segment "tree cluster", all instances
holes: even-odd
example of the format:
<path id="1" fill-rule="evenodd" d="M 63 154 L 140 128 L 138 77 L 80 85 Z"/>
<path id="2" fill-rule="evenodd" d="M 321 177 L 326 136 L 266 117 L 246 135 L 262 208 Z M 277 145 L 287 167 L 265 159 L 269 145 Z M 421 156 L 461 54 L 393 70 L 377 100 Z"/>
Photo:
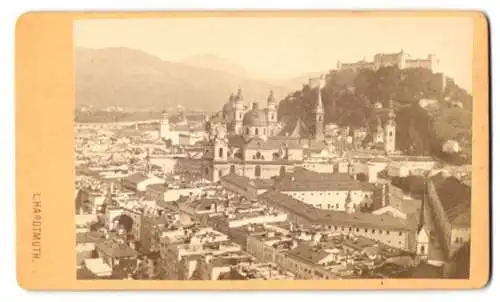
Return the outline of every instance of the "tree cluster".
<path id="1" fill-rule="evenodd" d="M 421 68 L 416 68 L 400 70 L 396 67 L 384 67 L 376 71 L 365 69 L 358 72 L 350 71 L 331 71 L 326 77 L 326 84 L 321 93 L 325 111 L 325 123 L 334 123 L 340 126 L 348 126 L 352 128 L 364 127 L 372 131 L 375 104 L 379 103 L 384 107 L 388 106 L 388 101 L 392 99 L 396 115 L 397 130 L 396 143 L 398 148 L 408 154 L 421 155 L 443 156 L 441 149 L 443 142 L 450 139 L 459 141 L 464 147 L 464 153 L 470 146 L 471 139 L 472 107 L 472 96 L 458 86 L 451 80 L 440 74 L 434 74 L 429 70 Z M 313 112 L 317 102 L 318 90 L 305 84 L 302 89 L 291 93 L 280 102 L 278 109 L 278 118 L 286 125 L 294 125 L 297 119 L 301 119 L 307 127 L 313 128 L 315 119 Z M 436 100 L 436 104 L 424 109 L 418 104 L 421 99 Z M 456 106 L 459 102 L 462 107 Z"/>

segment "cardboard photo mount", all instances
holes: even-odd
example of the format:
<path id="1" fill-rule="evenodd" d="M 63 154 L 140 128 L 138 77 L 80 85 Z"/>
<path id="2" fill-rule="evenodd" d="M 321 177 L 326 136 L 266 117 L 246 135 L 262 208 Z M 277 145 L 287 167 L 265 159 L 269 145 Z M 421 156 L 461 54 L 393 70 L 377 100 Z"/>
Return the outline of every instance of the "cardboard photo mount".
<path id="1" fill-rule="evenodd" d="M 17 279 L 20 286 L 30 290 L 323 290 L 398 289 L 477 289 L 487 285 L 490 275 L 489 117 L 489 38 L 487 17 L 480 12 L 452 11 L 400 11 L 382 12 L 298 11 L 242 12 L 136 12 L 123 13 L 107 12 L 92 13 L 78 12 L 30 12 L 19 17 L 16 27 L 15 55 L 16 111 L 16 151 Z M 393 17 L 397 18 L 432 17 L 440 18 L 457 17 L 471 18 L 474 28 L 473 61 L 473 147 L 472 210 L 470 280 L 439 279 L 385 279 L 262 281 L 243 281 L 97 280 L 77 280 L 75 271 L 74 178 L 74 134 L 75 82 L 73 60 L 73 23 L 78 20 L 117 18 L 201 18 L 206 17 L 270 17 L 274 18 L 293 17 L 316 18 L 339 17 L 361 18 L 366 17 Z"/>

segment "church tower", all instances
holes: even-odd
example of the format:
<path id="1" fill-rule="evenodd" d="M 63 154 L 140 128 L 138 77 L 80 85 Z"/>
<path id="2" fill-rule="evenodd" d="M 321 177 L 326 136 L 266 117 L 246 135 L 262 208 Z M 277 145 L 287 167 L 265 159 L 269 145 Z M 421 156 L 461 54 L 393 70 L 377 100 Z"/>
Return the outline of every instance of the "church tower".
<path id="1" fill-rule="evenodd" d="M 267 118 L 269 127 L 268 129 L 268 133 L 272 136 L 276 134 L 274 132 L 276 128 L 277 122 L 277 106 L 273 91 L 271 90 L 268 97 L 267 102 Z"/>
<path id="2" fill-rule="evenodd" d="M 234 130 L 235 134 L 239 134 L 238 135 L 242 134 L 243 126 L 243 119 L 245 108 L 243 101 L 243 99 L 242 92 L 241 87 L 234 98 L 234 115 L 235 113 L 234 119 L 235 125 Z"/>
<path id="3" fill-rule="evenodd" d="M 323 131 L 324 127 L 324 109 L 323 105 L 321 92 L 325 82 L 324 75 L 322 75 L 320 79 L 318 90 L 317 102 L 316 107 L 314 112 L 315 114 L 315 139 L 318 140 L 324 140 L 324 135 Z"/>
<path id="4" fill-rule="evenodd" d="M 162 112 L 162 118 L 160 122 L 160 138 L 167 139 L 171 138 L 170 137 L 170 126 L 167 112 L 164 109 Z"/>
<path id="5" fill-rule="evenodd" d="M 396 148 L 395 142 L 396 128 L 395 116 L 396 117 L 394 110 L 392 100 L 389 100 L 389 110 L 387 122 L 385 123 L 384 130 L 384 149 L 387 154 L 394 153 Z"/>

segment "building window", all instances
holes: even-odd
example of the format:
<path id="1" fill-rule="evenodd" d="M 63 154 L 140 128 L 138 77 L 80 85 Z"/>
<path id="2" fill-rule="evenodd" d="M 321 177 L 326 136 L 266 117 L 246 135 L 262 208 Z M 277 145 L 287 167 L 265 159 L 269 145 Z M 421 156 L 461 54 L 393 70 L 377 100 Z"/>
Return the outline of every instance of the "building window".
<path id="1" fill-rule="evenodd" d="M 280 171 L 280 176 L 284 176 L 286 172 L 285 167 L 283 166 L 281 166 Z"/>
<path id="2" fill-rule="evenodd" d="M 359 228 L 356 228 L 356 232 L 359 232 Z"/>
<path id="3" fill-rule="evenodd" d="M 242 119 L 242 113 L 239 114 L 239 119 Z"/>
<path id="4" fill-rule="evenodd" d="M 373 229 L 372 232 L 372 234 L 375 234 L 375 229 Z"/>
<path id="5" fill-rule="evenodd" d="M 352 227 L 349 227 L 349 232 L 353 231 L 352 230 Z"/>
<path id="6" fill-rule="evenodd" d="M 393 132 L 391 131 L 389 131 L 389 137 L 392 137 L 393 136 Z"/>
<path id="7" fill-rule="evenodd" d="M 235 166 L 236 165 L 231 165 L 230 170 L 231 174 L 235 174 L 236 173 Z"/>
<path id="8" fill-rule="evenodd" d="M 365 227 L 365 233 L 369 232 L 368 231 L 367 227 L 366 229 Z"/>
<path id="9" fill-rule="evenodd" d="M 260 166 L 256 166 L 255 169 L 255 177 L 260 177 L 261 175 L 261 168 Z"/>
<path id="10" fill-rule="evenodd" d="M 274 120 L 274 114 L 271 114 L 271 120 Z"/>
<path id="11" fill-rule="evenodd" d="M 265 136 L 266 134 L 266 130 L 268 129 L 265 128 L 263 130 Z"/>
<path id="12" fill-rule="evenodd" d="M 223 148 L 219 148 L 219 158 L 223 158 L 223 154 L 224 152 Z"/>
<path id="13" fill-rule="evenodd" d="M 382 234 L 383 232 L 383 230 L 379 230 L 379 233 Z"/>
<path id="14" fill-rule="evenodd" d="M 253 131 L 255 131 L 255 135 L 258 135 L 259 133 L 258 128 L 254 128 L 256 129 Z"/>
<path id="15" fill-rule="evenodd" d="M 336 204 L 336 209 L 339 209 L 339 204 Z"/>
<path id="16" fill-rule="evenodd" d="M 425 254 L 425 247 L 423 244 L 420 249 L 421 254 Z"/>
<path id="17" fill-rule="evenodd" d="M 222 170 L 218 170 L 218 174 L 220 178 L 223 174 L 223 171 Z"/>
<path id="18" fill-rule="evenodd" d="M 390 233 L 390 231 L 387 231 L 387 235 L 391 234 Z"/>
<path id="19" fill-rule="evenodd" d="M 402 236 L 402 232 L 399 232 L 399 236 Z"/>

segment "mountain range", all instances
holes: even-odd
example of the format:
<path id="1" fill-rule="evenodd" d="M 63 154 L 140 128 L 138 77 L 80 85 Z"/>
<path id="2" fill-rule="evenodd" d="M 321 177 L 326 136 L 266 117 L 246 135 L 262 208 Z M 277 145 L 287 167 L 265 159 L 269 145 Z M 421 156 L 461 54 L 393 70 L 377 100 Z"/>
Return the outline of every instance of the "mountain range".
<path id="1" fill-rule="evenodd" d="M 230 94 L 241 88 L 245 102 L 257 101 L 263 106 L 271 89 L 274 93 L 277 100 L 282 99 L 290 92 L 300 87 L 303 79 L 307 83 L 307 76 L 300 76 L 288 81 L 277 82 L 264 79 L 253 74 L 237 64 L 212 54 L 202 54 L 190 57 L 180 62 L 166 61 L 140 50 L 119 47 L 98 49 L 76 48 L 75 53 L 76 101 L 77 106 L 86 105 L 93 105 L 98 107 L 115 106 L 162 109 L 182 105 L 187 108 L 208 111 L 217 111 L 226 102 Z"/>

